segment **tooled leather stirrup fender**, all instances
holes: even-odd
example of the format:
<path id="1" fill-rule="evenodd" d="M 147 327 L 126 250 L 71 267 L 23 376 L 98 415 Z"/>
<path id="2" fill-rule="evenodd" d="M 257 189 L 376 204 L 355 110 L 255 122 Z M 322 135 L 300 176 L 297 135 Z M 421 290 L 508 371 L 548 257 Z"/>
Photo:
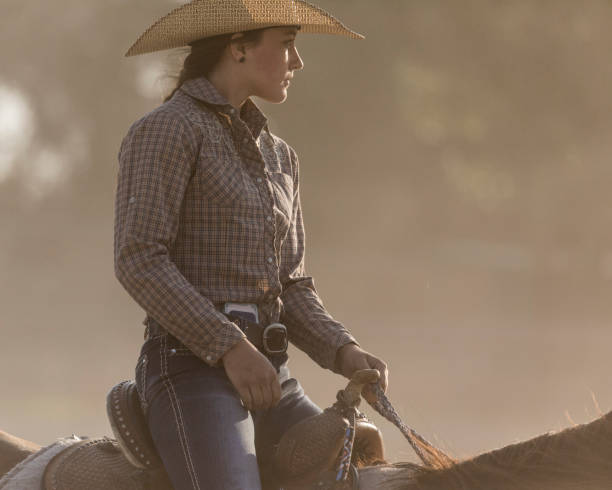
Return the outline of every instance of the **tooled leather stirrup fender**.
<path id="1" fill-rule="evenodd" d="M 314 481 L 322 474 L 330 474 L 335 468 L 342 450 L 346 431 L 351 424 L 346 416 L 346 408 L 355 407 L 359 404 L 361 392 L 363 385 L 378 380 L 378 372 L 374 370 L 364 370 L 356 373 L 345 390 L 338 391 L 338 400 L 333 406 L 326 409 L 320 414 L 307 418 L 293 426 L 283 435 L 275 451 L 275 466 L 281 482 L 288 487 L 298 487 Z M 355 425 L 355 449 L 352 459 L 354 463 L 373 464 L 384 460 L 384 452 L 382 438 L 379 430 L 366 419 L 357 419 Z"/>

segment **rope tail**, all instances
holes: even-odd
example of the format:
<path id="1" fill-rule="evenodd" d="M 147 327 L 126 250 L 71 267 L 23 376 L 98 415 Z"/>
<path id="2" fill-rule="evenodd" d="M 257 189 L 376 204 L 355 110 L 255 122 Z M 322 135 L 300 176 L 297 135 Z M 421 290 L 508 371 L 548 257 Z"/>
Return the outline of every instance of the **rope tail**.
<path id="1" fill-rule="evenodd" d="M 425 466 L 434 469 L 441 469 L 448 468 L 456 464 L 456 461 L 441 450 L 435 447 L 415 431 L 403 422 L 391 404 L 389 400 L 378 383 L 371 385 L 375 394 L 377 399 L 375 403 L 371 405 L 379 414 L 392 423 L 401 431 Z"/>

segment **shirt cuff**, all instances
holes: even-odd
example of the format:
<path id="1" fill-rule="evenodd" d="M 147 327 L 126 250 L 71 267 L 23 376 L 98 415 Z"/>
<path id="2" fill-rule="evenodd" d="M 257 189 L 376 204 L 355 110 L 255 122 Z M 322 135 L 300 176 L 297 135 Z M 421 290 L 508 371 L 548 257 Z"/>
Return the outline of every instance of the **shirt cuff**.
<path id="1" fill-rule="evenodd" d="M 346 345 L 351 343 L 356 345 L 356 346 L 360 347 L 360 345 L 357 341 L 352 335 L 348 334 L 343 334 L 338 340 L 335 344 L 335 348 L 333 352 L 333 358 L 330 364 L 330 370 L 337 374 L 342 375 L 339 368 L 337 365 L 338 358 L 337 360 L 338 351 L 341 349 L 340 348 Z"/>
<path id="2" fill-rule="evenodd" d="M 229 328 L 222 335 L 217 337 L 203 348 L 199 349 L 195 352 L 205 363 L 212 367 L 221 367 L 222 365 L 221 361 L 223 356 L 239 342 L 247 338 L 237 325 L 233 323 L 229 323 Z"/>

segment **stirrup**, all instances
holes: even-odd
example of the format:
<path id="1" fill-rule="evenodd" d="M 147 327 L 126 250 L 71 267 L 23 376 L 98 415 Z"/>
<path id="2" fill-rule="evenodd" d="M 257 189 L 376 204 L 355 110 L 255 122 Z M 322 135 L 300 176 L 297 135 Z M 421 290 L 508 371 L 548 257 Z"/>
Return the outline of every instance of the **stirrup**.
<path id="1" fill-rule="evenodd" d="M 108 392 L 106 405 L 108 418 L 113 432 L 126 459 L 136 468 L 150 470 L 157 469 L 163 465 L 150 434 L 148 427 L 141 405 L 135 382 L 129 379 L 116 385 Z"/>

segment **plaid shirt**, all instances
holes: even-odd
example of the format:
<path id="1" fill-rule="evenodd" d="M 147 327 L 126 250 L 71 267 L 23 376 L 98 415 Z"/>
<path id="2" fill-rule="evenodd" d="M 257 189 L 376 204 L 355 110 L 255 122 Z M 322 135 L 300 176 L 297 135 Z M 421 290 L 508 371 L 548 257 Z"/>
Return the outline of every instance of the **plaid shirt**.
<path id="1" fill-rule="evenodd" d="M 116 277 L 147 315 L 143 323 L 148 326 L 156 322 L 177 338 L 209 365 L 217 367 L 223 355 L 246 335 L 217 309 L 218 304 L 229 301 L 259 304 L 260 323 L 283 322 L 288 330 L 289 340 L 321 366 L 335 371 L 334 362 L 338 347 L 357 340 L 326 311 L 304 266 L 304 230 L 299 197 L 298 160 L 295 150 L 269 131 L 266 118 L 249 98 L 237 112 L 205 77 L 186 81 L 171 99 L 135 122 L 123 140 L 119 152 L 119 168 L 116 197 L 114 250 Z"/>

